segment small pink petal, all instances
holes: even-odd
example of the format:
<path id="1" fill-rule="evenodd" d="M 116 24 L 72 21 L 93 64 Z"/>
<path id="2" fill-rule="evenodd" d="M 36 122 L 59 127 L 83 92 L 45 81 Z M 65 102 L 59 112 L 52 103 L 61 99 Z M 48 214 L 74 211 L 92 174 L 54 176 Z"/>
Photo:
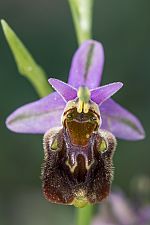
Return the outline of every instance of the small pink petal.
<path id="1" fill-rule="evenodd" d="M 61 95 L 63 99 L 67 102 L 70 100 L 72 100 L 76 98 L 77 96 L 77 90 L 71 86 L 57 79 L 50 78 L 48 81 L 49 81 L 49 82 L 56 91 Z"/>
<path id="2" fill-rule="evenodd" d="M 116 83 L 112 83 L 104 86 L 99 87 L 95 89 L 91 90 L 91 100 L 92 100 L 99 105 L 100 105 L 105 101 L 108 99 L 118 91 L 123 85 L 121 82 L 114 82 Z"/>

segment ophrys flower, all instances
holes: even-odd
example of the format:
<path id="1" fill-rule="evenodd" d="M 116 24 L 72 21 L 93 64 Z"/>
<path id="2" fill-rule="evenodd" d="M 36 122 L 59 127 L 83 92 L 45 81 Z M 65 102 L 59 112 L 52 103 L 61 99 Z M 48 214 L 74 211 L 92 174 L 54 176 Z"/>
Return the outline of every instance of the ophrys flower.
<path id="1" fill-rule="evenodd" d="M 45 158 L 42 172 L 43 186 L 44 193 L 47 199 L 53 202 L 67 204 L 72 204 L 81 207 L 89 203 L 94 203 L 99 202 L 108 195 L 112 179 L 112 158 L 116 145 L 115 136 L 123 139 L 134 140 L 142 139 L 144 136 L 144 131 L 138 119 L 111 99 L 109 98 L 122 87 L 122 82 L 117 82 L 99 87 L 98 86 L 101 80 L 104 60 L 104 54 L 102 45 L 96 41 L 88 40 L 82 44 L 75 54 L 72 63 L 69 76 L 68 84 L 56 79 L 49 79 L 49 82 L 56 91 L 48 96 L 37 101 L 26 105 L 18 109 L 8 117 L 6 123 L 8 128 L 16 132 L 27 133 L 45 133 L 44 138 L 44 144 Z"/>

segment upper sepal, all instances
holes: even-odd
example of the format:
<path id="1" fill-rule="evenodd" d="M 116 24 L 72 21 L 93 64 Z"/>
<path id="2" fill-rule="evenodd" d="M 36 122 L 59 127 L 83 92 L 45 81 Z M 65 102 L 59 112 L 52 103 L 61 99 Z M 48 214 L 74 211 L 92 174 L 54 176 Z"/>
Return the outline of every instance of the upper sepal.
<path id="1" fill-rule="evenodd" d="M 87 40 L 78 48 L 73 57 L 71 66 L 70 70 L 68 83 L 74 87 L 78 89 L 81 86 L 86 86 L 90 89 L 98 87 L 100 83 L 102 75 L 104 60 L 104 52 L 102 44 L 96 41 L 92 40 Z"/>

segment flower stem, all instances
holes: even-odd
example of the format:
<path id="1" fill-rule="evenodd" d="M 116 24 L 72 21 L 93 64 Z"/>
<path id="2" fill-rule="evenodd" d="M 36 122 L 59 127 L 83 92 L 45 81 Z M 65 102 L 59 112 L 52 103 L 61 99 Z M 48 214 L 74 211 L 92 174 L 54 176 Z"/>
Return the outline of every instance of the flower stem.
<path id="1" fill-rule="evenodd" d="M 76 217 L 76 224 L 74 225 L 90 225 L 91 223 L 93 208 L 93 206 L 91 205 L 89 205 L 83 208 L 77 208 Z"/>
<path id="2" fill-rule="evenodd" d="M 77 38 L 79 45 L 84 41 L 90 39 L 91 39 L 92 27 L 92 15 L 93 1 L 95 0 L 68 0 L 69 2 L 72 14 L 73 20 L 75 27 Z"/>

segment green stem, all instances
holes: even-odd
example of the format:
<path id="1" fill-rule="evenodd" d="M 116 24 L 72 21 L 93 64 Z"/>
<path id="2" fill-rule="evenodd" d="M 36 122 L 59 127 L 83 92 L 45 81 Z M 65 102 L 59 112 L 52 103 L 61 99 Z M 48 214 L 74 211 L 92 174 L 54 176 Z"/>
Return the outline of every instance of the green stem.
<path id="1" fill-rule="evenodd" d="M 68 0 L 70 5 L 71 10 L 74 24 L 77 37 L 78 43 L 79 45 L 86 40 L 91 39 L 92 33 L 92 16 L 93 0 Z"/>
<path id="2" fill-rule="evenodd" d="M 83 208 L 77 208 L 76 217 L 76 224 L 74 225 L 90 225 L 91 223 L 93 208 L 93 206 L 91 205 L 89 205 Z"/>

